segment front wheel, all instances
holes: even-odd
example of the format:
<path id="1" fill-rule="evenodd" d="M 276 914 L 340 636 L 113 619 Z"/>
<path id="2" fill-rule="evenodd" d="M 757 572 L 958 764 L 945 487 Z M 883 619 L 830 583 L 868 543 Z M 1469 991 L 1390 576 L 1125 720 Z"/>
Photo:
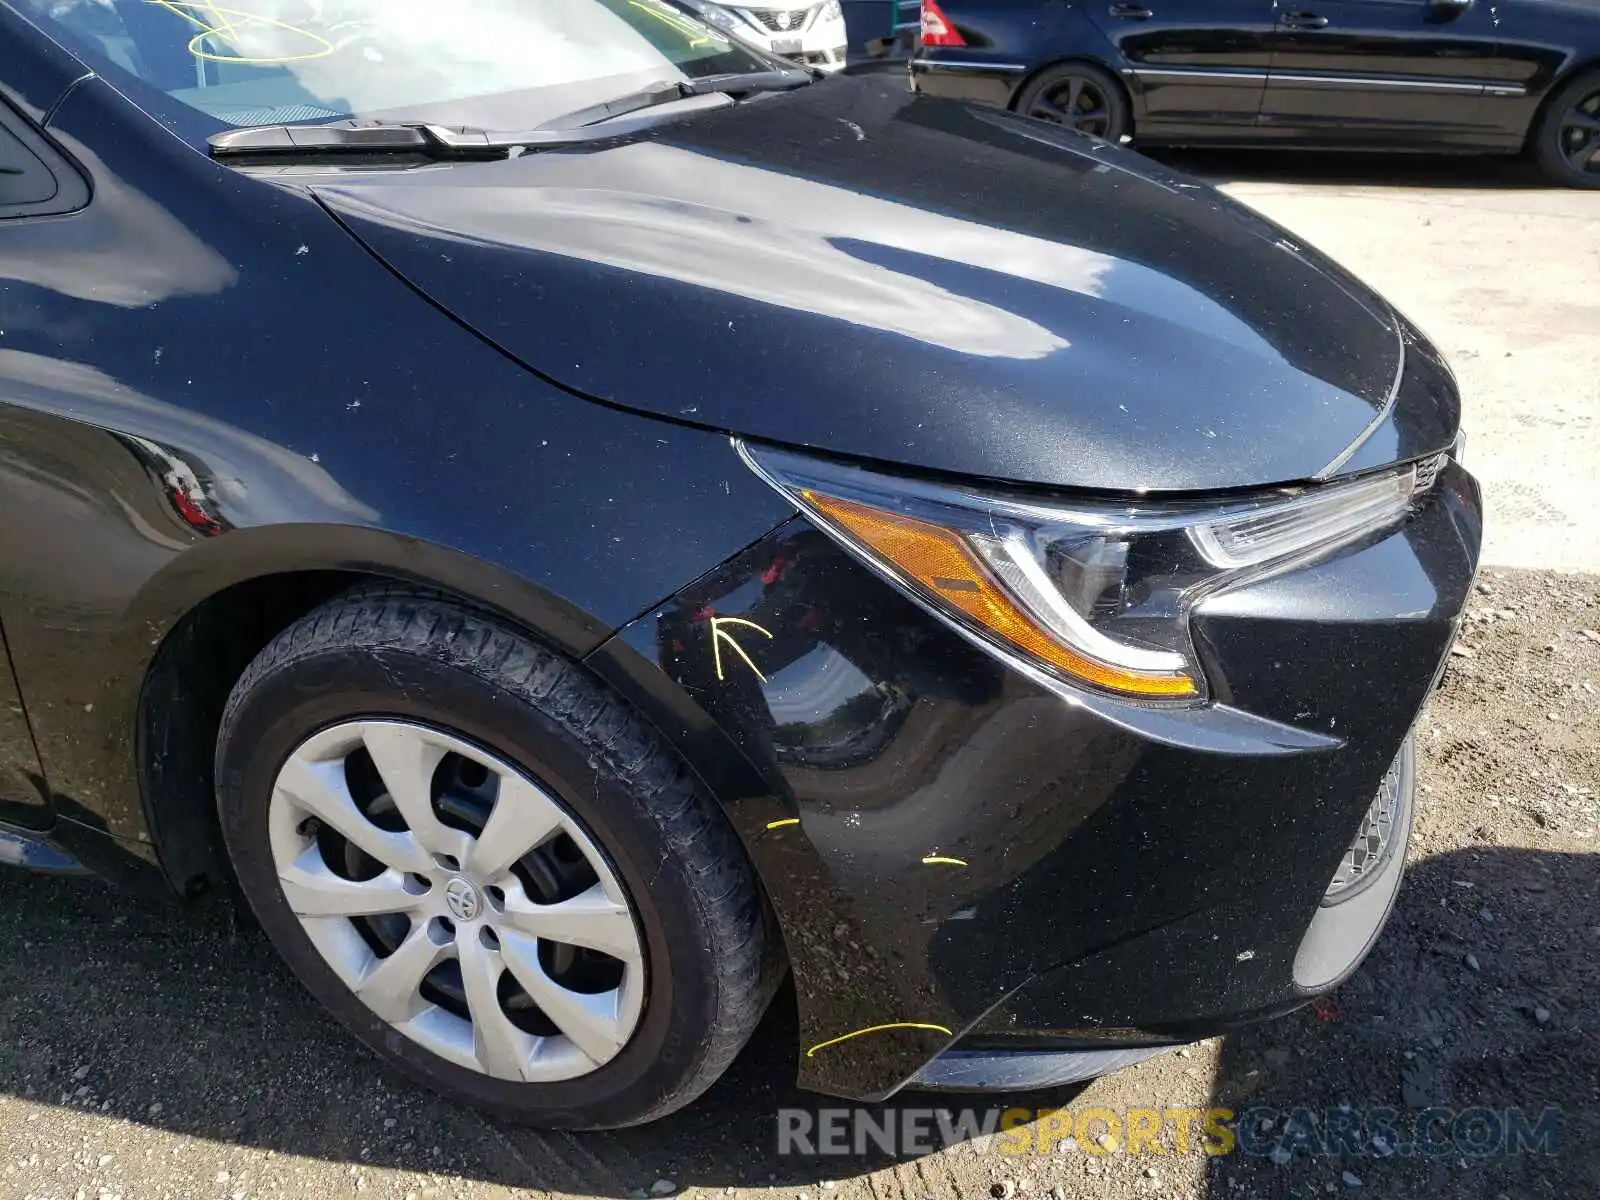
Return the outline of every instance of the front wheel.
<path id="1" fill-rule="evenodd" d="M 1131 116 L 1128 101 L 1119 83 L 1106 71 L 1087 63 L 1068 63 L 1045 70 L 1022 90 L 1014 107 L 1018 113 L 1059 124 L 1116 144 L 1131 132 Z"/>
<path id="2" fill-rule="evenodd" d="M 475 612 L 438 598 L 393 589 L 339 598 L 281 634 L 250 666 L 230 696 L 216 750 L 220 819 L 240 887 L 273 943 L 315 998 L 380 1056 L 442 1093 L 509 1119 L 564 1128 L 614 1127 L 654 1119 L 692 1100 L 721 1074 L 758 1023 L 777 980 L 769 924 L 751 867 L 723 813 L 634 714 L 577 666 Z"/>
<path id="3" fill-rule="evenodd" d="M 1534 133 L 1534 154 L 1545 174 L 1554 182 L 1573 187 L 1600 188 L 1600 71 L 1590 71 L 1569 82 L 1551 100 Z"/>

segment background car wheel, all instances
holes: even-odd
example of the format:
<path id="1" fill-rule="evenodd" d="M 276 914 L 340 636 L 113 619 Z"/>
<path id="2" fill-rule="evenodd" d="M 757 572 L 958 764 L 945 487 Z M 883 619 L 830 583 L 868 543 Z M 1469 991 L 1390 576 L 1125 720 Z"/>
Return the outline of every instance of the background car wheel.
<path id="1" fill-rule="evenodd" d="M 1571 81 L 1552 98 L 1535 133 L 1535 155 L 1546 175 L 1554 181 L 1568 186 L 1600 188 L 1600 71 L 1591 71 Z"/>
<path id="2" fill-rule="evenodd" d="M 1131 131 L 1131 116 L 1128 102 L 1120 84 L 1107 72 L 1088 63 L 1069 63 L 1046 70 L 1024 88 L 1015 105 L 1016 112 L 1070 127 L 1115 143 Z"/>
<path id="3" fill-rule="evenodd" d="M 724 814 L 634 714 L 577 666 L 473 611 L 436 597 L 387 588 L 338 598 L 281 634 L 249 666 L 229 697 L 216 750 L 222 830 L 241 889 L 288 965 L 331 1012 L 379 1055 L 442 1093 L 511 1119 L 566 1128 L 611 1127 L 655 1119 L 692 1100 L 719 1076 L 754 1030 L 779 979 L 776 943 L 752 869 Z"/>

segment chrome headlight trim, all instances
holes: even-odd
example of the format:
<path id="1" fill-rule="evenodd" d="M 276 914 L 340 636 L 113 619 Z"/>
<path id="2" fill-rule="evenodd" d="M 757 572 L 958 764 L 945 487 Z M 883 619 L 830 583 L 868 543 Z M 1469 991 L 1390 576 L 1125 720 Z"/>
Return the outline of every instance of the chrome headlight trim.
<path id="1" fill-rule="evenodd" d="M 1402 519 L 1437 473 L 1436 459 L 1333 483 L 1202 501 L 1071 499 L 1045 502 L 1015 491 L 944 484 L 733 440 L 744 461 L 851 554 L 941 620 L 1007 663 L 1052 681 L 1053 690 L 1081 689 L 1144 705 L 1197 705 L 1207 700 L 1205 676 L 1190 634 L 1190 608 L 1199 600 L 1233 584 L 1304 564 Z"/>

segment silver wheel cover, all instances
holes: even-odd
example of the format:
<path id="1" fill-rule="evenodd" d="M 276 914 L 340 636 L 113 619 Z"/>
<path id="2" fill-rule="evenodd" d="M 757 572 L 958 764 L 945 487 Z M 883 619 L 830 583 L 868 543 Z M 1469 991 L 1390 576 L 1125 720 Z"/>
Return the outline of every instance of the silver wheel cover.
<path id="1" fill-rule="evenodd" d="M 317 733 L 293 751 L 277 776 L 268 811 L 271 850 L 283 896 L 327 964 L 371 1011 L 411 1040 L 453 1063 L 498 1079 L 541 1083 L 576 1078 L 598 1069 L 621 1052 L 639 1023 L 645 987 L 643 946 L 628 898 L 608 863 L 575 818 L 553 797 L 508 762 L 445 733 L 404 721 L 371 720 L 345 723 Z M 477 835 L 444 823 L 432 802 L 435 771 L 450 754 L 482 767 L 493 782 L 493 803 L 485 827 Z M 553 903 L 537 903 L 512 867 L 565 834 L 597 879 L 586 891 Z M 621 965 L 619 984 L 601 993 L 572 989 L 547 970 L 539 953 L 544 943 L 603 954 Z M 394 805 L 382 828 L 364 813 L 350 789 L 345 762 L 364 748 Z M 329 830 L 375 862 L 373 878 L 353 879 L 345 865 L 324 859 L 321 829 Z M 424 993 L 424 981 L 451 958 L 458 962 L 466 1015 Z M 392 914 L 409 919 L 409 931 L 382 955 L 360 923 Z M 506 974 L 522 1006 L 530 999 L 556 1032 L 532 1033 L 506 1009 Z"/>

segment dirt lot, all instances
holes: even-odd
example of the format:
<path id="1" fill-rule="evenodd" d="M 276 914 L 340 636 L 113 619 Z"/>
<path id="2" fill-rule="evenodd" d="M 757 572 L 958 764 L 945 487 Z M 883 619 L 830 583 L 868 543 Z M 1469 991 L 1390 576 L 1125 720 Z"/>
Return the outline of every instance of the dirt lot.
<path id="1" fill-rule="evenodd" d="M 1600 571 L 1596 516 L 1600 509 L 1600 290 L 1600 193 L 1543 187 L 1529 165 L 1515 160 L 1459 160 L 1239 154 L 1175 159 L 1173 163 L 1210 179 L 1346 264 L 1415 320 L 1445 353 L 1463 385 L 1469 463 L 1484 484 L 1490 519 L 1487 560 L 1498 565 L 1569 571 Z"/>
<path id="2" fill-rule="evenodd" d="M 56 883 L 0 874 L 0 1197 L 468 1197 L 485 1200 L 533 1189 L 575 1195 L 762 1192 L 795 1200 L 1071 1196 L 1306 1197 L 1348 1194 L 1460 1198 L 1600 1196 L 1600 715 L 1600 502 L 1594 428 L 1600 396 L 1600 196 L 1538 190 L 1513 168 L 1411 165 L 1397 187 L 1386 161 L 1308 166 L 1229 158 L 1179 164 L 1235 183 L 1231 189 L 1372 279 L 1434 335 L 1454 361 L 1468 397 L 1469 463 L 1489 484 L 1491 566 L 1476 595 L 1464 644 L 1422 728 L 1422 801 L 1409 874 L 1394 920 L 1370 960 L 1331 1004 L 1146 1064 L 1078 1091 L 1001 1101 L 1036 1106 L 1275 1108 L 1278 1116 L 1246 1118 L 1258 1147 L 1279 1138 L 1302 1106 L 1326 1129 L 1341 1107 L 1399 1109 L 1394 1137 L 1362 1137 L 1360 1157 L 1174 1154 L 1093 1154 L 1071 1142 L 1046 1155 L 1007 1156 L 1003 1138 L 982 1139 L 896 1164 L 874 1159 L 804 1160 L 777 1156 L 774 1108 L 818 1103 L 792 1089 L 793 1013 L 780 1004 L 732 1073 L 697 1107 L 647 1129 L 577 1138 L 503 1127 L 425 1096 L 385 1072 L 320 1018 L 253 929 L 234 927 L 223 909 L 194 914 L 134 904 L 94 883 Z M 1402 1155 L 1415 1114 L 1431 1105 L 1561 1111 L 1555 1155 Z"/>

